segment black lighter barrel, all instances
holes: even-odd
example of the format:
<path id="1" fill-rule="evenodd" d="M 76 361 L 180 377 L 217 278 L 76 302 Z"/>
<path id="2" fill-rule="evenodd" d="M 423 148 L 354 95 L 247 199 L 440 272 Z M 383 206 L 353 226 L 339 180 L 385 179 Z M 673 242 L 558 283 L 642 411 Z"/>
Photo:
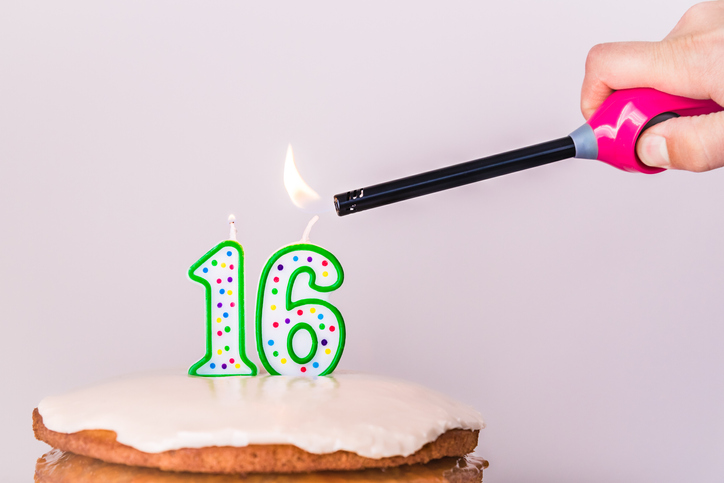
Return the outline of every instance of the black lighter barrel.
<path id="1" fill-rule="evenodd" d="M 573 157 L 577 154 L 572 137 L 566 137 L 527 147 L 466 162 L 395 180 L 339 194 L 334 197 L 335 208 L 339 216 L 346 215 L 436 192 L 542 165 Z"/>

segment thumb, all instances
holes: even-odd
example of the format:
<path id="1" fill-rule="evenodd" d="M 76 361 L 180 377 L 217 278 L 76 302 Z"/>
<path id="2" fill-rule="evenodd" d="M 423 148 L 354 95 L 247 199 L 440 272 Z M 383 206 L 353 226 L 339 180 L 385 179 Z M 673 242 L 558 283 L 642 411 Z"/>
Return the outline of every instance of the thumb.
<path id="1" fill-rule="evenodd" d="M 674 118 L 658 124 L 645 131 L 637 142 L 636 151 L 641 161 L 650 166 L 671 169 L 676 169 L 700 172 L 707 171 L 724 166 L 724 111 L 710 114 L 698 116 Z"/>

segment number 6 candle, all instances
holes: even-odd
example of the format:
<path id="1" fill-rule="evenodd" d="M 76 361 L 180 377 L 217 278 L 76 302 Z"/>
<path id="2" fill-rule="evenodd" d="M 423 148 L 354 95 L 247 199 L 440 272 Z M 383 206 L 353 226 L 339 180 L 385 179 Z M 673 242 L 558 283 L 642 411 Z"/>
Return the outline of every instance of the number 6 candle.
<path id="1" fill-rule="evenodd" d="M 275 375 L 327 375 L 335 369 L 344 350 L 346 331 L 342 316 L 338 309 L 328 301 L 329 294 L 341 286 L 344 279 L 343 269 L 336 257 L 324 248 L 308 243 L 309 230 L 319 217 L 315 216 L 308 225 L 301 242 L 284 247 L 272 255 L 262 271 L 257 299 L 256 324 L 257 349 L 262 363 L 269 373 Z"/>
<path id="2" fill-rule="evenodd" d="M 256 375 L 257 369 L 245 354 L 244 309 L 244 256 L 242 247 L 236 240 L 236 231 L 233 215 L 229 217 L 230 231 L 229 239 L 218 244 L 189 268 L 188 275 L 192 280 L 202 284 L 206 290 L 206 355 L 189 368 L 188 375 L 205 376 L 225 376 Z"/>

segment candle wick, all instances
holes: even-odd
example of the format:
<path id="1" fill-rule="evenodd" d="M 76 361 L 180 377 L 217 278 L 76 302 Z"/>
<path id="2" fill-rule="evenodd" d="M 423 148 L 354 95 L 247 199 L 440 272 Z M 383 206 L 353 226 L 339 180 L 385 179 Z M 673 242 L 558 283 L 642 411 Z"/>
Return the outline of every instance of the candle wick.
<path id="1" fill-rule="evenodd" d="M 309 243 L 309 239 L 311 230 L 314 224 L 319 220 L 319 216 L 315 215 L 309 222 L 306 227 L 303 233 L 302 240 L 301 238 L 301 243 Z"/>
<path id="2" fill-rule="evenodd" d="M 237 239 L 237 230 L 235 226 L 235 217 L 232 213 L 232 215 L 230 215 L 228 219 L 229 223 L 229 239 L 232 240 L 236 241 Z"/>

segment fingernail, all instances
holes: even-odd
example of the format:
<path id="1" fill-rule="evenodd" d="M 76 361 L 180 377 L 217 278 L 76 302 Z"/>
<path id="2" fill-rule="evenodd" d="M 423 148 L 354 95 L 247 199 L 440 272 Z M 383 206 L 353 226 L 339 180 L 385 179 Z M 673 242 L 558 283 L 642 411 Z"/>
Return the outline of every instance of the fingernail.
<path id="1" fill-rule="evenodd" d="M 666 139 L 664 137 L 654 134 L 645 134 L 640 141 L 637 152 L 642 162 L 651 167 L 666 168 L 670 168 L 670 162 Z"/>

